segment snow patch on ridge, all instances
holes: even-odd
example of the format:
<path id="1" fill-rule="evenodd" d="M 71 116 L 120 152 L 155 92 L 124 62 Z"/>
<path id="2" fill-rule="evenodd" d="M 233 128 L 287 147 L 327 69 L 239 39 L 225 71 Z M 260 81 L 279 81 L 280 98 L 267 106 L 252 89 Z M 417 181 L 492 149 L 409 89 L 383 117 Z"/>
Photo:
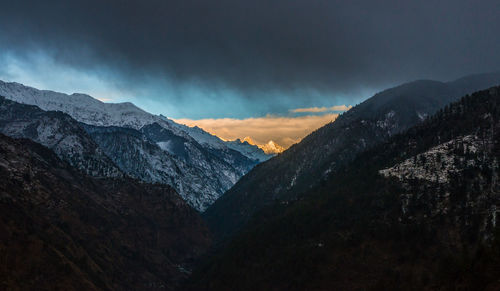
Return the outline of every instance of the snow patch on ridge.
<path id="1" fill-rule="evenodd" d="M 484 141 L 473 135 L 467 135 L 436 146 L 425 152 L 417 155 L 393 166 L 379 171 L 380 174 L 386 177 L 396 177 L 402 181 L 417 179 L 425 180 L 442 184 L 449 183 L 451 175 L 455 174 L 463 169 L 461 165 L 474 166 L 477 161 L 474 159 L 466 159 L 466 153 L 476 153 L 480 147 L 485 146 Z M 459 151 L 460 155 L 456 155 L 457 151 Z"/>

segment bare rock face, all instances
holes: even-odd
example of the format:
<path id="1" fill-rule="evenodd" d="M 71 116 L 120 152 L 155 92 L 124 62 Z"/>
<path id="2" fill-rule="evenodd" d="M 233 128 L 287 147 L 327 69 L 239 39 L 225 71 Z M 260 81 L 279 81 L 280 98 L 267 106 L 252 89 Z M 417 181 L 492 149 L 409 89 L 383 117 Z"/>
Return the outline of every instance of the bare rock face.
<path id="1" fill-rule="evenodd" d="M 25 139 L 19 141 L 0 134 L 0 214 L 0 256 L 3 260 L 0 266 L 0 289 L 7 290 L 12 288 L 29 289 L 145 290 L 173 290 L 188 276 L 192 264 L 207 248 L 210 242 L 208 231 L 197 212 L 184 202 L 171 186 L 141 183 L 127 178 L 92 178 L 75 169 L 60 159 L 49 149 Z"/>

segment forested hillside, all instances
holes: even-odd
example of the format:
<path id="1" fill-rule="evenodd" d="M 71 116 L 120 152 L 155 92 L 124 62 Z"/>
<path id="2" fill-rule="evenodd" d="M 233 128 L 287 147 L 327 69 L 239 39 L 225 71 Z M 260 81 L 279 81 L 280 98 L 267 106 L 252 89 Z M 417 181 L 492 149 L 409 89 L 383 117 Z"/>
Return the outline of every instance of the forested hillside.
<path id="1" fill-rule="evenodd" d="M 393 137 L 386 142 L 360 155 L 298 201 L 280 202 L 265 208 L 256 215 L 245 230 L 234 238 L 226 249 L 221 250 L 194 273 L 190 288 L 196 290 L 333 290 L 372 289 L 376 290 L 401 289 L 411 290 L 434 289 L 457 290 L 485 289 L 494 290 L 500 287 L 498 280 L 500 273 L 500 246 L 496 206 L 500 204 L 499 162 L 500 156 L 500 86 L 465 97 L 441 110 L 421 124 Z"/>
<path id="2" fill-rule="evenodd" d="M 58 158 L 52 151 L 27 139 L 14 139 L 0 134 L 0 231 L 0 290 L 174 290 L 187 276 L 194 260 L 207 249 L 210 243 L 210 236 L 207 228 L 197 213 L 170 186 L 146 184 L 129 178 L 91 178 Z"/>
<path id="3" fill-rule="evenodd" d="M 257 166 L 244 176 L 203 214 L 216 237 L 222 241 L 241 229 L 252 216 L 262 208 L 271 204 L 276 200 L 288 202 L 298 199 L 327 178 L 330 173 L 334 173 L 351 161 L 360 153 L 421 122 L 441 108 L 465 95 L 500 84 L 500 73 L 472 75 L 447 83 L 428 80 L 415 81 L 382 91 L 338 117 L 334 122 L 327 124 L 309 135 L 283 153 Z"/>

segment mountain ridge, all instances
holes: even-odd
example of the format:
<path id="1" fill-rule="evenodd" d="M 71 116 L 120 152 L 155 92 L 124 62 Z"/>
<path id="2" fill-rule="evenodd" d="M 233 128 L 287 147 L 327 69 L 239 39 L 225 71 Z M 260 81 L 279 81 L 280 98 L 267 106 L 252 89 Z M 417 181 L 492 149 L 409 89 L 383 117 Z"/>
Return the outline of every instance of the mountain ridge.
<path id="1" fill-rule="evenodd" d="M 497 217 L 500 200 L 500 87 L 493 87 L 466 96 L 443 108 L 422 122 L 359 154 L 354 160 L 341 166 L 339 171 L 330 173 L 327 179 L 298 200 L 276 201 L 259 210 L 246 227 L 235 235 L 227 245 L 198 267 L 193 274 L 187 290 L 363 290 L 367 289 L 382 290 L 495 290 L 499 288 L 500 238 Z"/>
<path id="2" fill-rule="evenodd" d="M 89 95 L 81 93 L 66 94 L 48 90 L 41 90 L 15 82 L 5 82 L 0 80 L 0 95 L 17 102 L 31 105 L 35 105 L 46 111 L 62 111 L 68 114 L 78 121 L 91 125 L 102 126 L 109 126 L 130 127 L 136 129 L 140 129 L 144 126 L 155 122 L 172 131 L 176 134 L 187 138 L 191 138 L 203 145 L 206 145 L 211 147 L 228 149 L 223 140 L 200 129 L 194 131 L 184 125 L 176 123 L 172 120 L 162 115 L 154 115 L 149 113 L 130 102 L 114 103 L 106 103 L 94 98 Z"/>
<path id="3" fill-rule="evenodd" d="M 127 129 L 120 132 L 122 138 L 128 139 L 132 144 L 111 144 L 111 134 L 106 142 L 106 136 L 100 135 L 98 152 L 103 153 L 102 160 L 109 161 L 108 155 L 121 167 L 120 171 L 147 182 L 165 183 L 175 187 L 182 197 L 199 211 L 203 211 L 256 164 L 261 161 L 252 156 L 248 157 L 237 147 L 229 147 L 217 137 L 209 134 L 200 129 L 195 130 L 182 126 L 163 116 L 152 115 L 130 103 L 104 103 L 84 94 L 66 94 L 32 88 L 16 83 L 7 83 L 0 81 L 0 94 L 18 104 L 33 104 L 45 112 L 55 112 L 50 114 L 58 114 L 63 112 L 80 123 L 84 128 L 89 129 L 85 124 L 101 128 L 112 127 Z M 152 125 L 160 126 L 163 136 L 161 140 L 154 140 L 147 134 Z M 127 153 L 128 162 L 120 154 L 109 151 L 110 148 L 119 149 Z M 16 128 L 12 127 L 8 135 L 17 136 Z M 21 137 L 29 137 L 36 141 L 41 141 L 25 132 Z M 169 144 L 176 144 L 176 151 L 169 151 Z M 80 162 L 93 164 L 99 161 L 84 161 L 83 155 Z M 82 133 L 79 125 L 73 125 L 74 130 Z M 142 170 L 137 168 L 138 163 L 143 166 Z M 67 151 L 71 151 L 71 145 L 67 145 Z M 15 115 L 8 118 L 16 119 Z M 46 123 L 48 129 L 51 125 Z"/>
<path id="4" fill-rule="evenodd" d="M 19 288 L 28 290 L 37 289 L 54 290 L 88 289 L 101 290 L 151 289 L 173 290 L 185 279 L 194 262 L 211 243 L 208 230 L 196 211 L 192 208 L 168 185 L 152 185 L 128 178 L 93 178 L 81 173 L 59 158 L 49 149 L 28 139 L 13 139 L 0 133 L 0 175 L 2 179 L 0 186 L 0 255 L 4 261 L 0 268 L 0 288 L 7 290 Z"/>
<path id="5" fill-rule="evenodd" d="M 495 85 L 500 83 L 500 73 L 467 76 L 451 83 L 423 80 L 408 83 L 382 91 L 342 114 L 333 122 L 322 127 L 308 135 L 299 143 L 294 145 L 279 155 L 257 166 L 244 176 L 203 214 L 219 241 L 223 241 L 237 231 L 257 212 L 263 207 L 276 201 L 292 201 L 300 198 L 301 194 L 318 184 L 333 172 L 356 157 L 359 153 L 420 122 L 449 103 L 458 99 L 470 88 L 471 92 L 486 84 Z"/>
<path id="6" fill-rule="evenodd" d="M 62 159 L 83 172 L 95 177 L 122 177 L 123 173 L 104 153 L 92 139 L 79 125 L 75 120 L 65 113 L 52 111 L 43 111 L 38 106 L 30 105 L 20 104 L 0 96 L 0 132 L 15 138 L 28 138 L 45 146 L 51 149 Z"/>

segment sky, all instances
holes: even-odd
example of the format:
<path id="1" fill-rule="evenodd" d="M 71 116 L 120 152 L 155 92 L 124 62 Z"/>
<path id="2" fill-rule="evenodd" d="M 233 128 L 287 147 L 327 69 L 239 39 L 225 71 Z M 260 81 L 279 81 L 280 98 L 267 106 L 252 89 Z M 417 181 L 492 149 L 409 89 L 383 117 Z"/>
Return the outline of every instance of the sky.
<path id="1" fill-rule="evenodd" d="M 250 137 L 250 143 L 258 145 L 262 145 L 267 143 L 271 140 L 281 146 L 287 148 L 293 144 L 298 143 L 301 139 L 312 131 L 328 123 L 333 121 L 338 117 L 338 113 L 329 113 L 317 115 L 308 115 L 293 117 L 275 116 L 269 115 L 262 117 L 240 119 L 232 118 L 226 118 L 214 119 L 214 118 L 194 120 L 188 119 L 174 119 L 176 122 L 190 126 L 197 126 L 202 128 L 209 132 L 218 136 L 224 140 L 234 140 L 238 138 L 242 140 L 246 137 Z"/>
<path id="2" fill-rule="evenodd" d="M 270 136 L 255 138 L 261 140 L 270 139 L 286 129 L 276 129 L 277 124 L 293 126 L 301 120 L 310 125 L 310 131 L 343 110 L 329 110 L 333 107 L 355 105 L 381 90 L 405 82 L 419 79 L 450 80 L 469 74 L 500 70 L 500 0 L 387 1 L 285 0 L 185 0 L 181 1 L 157 0 L 129 1 L 125 0 L 23 1 L 0 0 L 0 80 L 19 82 L 34 87 L 68 93 L 82 92 L 108 102 L 130 101 L 147 111 L 190 123 L 232 130 L 228 135 L 243 137 L 258 122 L 264 132 L 266 128 Z M 304 129 L 300 126 L 297 131 L 275 139 L 299 140 Z"/>

